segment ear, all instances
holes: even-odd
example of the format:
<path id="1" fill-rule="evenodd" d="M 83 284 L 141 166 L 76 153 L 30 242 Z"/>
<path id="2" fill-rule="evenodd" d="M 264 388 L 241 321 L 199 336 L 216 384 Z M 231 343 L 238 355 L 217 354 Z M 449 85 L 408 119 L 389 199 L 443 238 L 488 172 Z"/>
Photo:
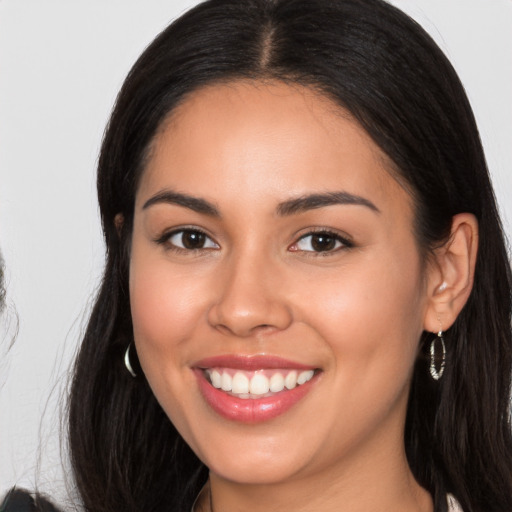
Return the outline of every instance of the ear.
<path id="1" fill-rule="evenodd" d="M 117 213 L 119 214 L 116 214 L 114 219 L 114 223 L 117 233 L 120 238 L 121 235 L 121 231 L 124 224 L 124 217 L 122 213 Z"/>
<path id="2" fill-rule="evenodd" d="M 434 257 L 428 267 L 427 285 L 428 301 L 424 321 L 424 330 L 434 332 L 447 329 L 452 326 L 468 299 L 473 285 L 478 243 L 478 223 L 474 215 L 467 213 L 462 213 L 453 217 L 450 237 L 445 244 L 434 251 Z"/>

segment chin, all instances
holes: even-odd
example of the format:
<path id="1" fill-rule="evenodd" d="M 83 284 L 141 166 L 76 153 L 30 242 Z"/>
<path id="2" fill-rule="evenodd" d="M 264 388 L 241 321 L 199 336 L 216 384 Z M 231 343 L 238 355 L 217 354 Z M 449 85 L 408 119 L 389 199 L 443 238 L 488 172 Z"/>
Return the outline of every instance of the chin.
<path id="1" fill-rule="evenodd" d="M 266 457 L 262 459 L 257 458 L 249 459 L 246 453 L 242 459 L 217 461 L 207 465 L 212 473 L 225 480 L 240 484 L 251 485 L 270 485 L 280 483 L 291 480 L 300 470 L 303 465 L 291 460 L 280 457 Z"/>
<path id="2" fill-rule="evenodd" d="M 311 432 L 299 437 L 294 437 L 292 432 L 274 433 L 270 436 L 267 429 L 272 429 L 272 425 L 267 425 L 262 429 L 256 429 L 253 425 L 248 429 L 238 425 L 233 425 L 234 428 L 219 431 L 215 434 L 215 428 L 210 429 L 208 437 L 204 435 L 204 431 L 199 433 L 199 437 L 191 442 L 190 446 L 212 473 L 223 479 L 241 484 L 265 485 L 279 483 L 289 480 L 310 466 L 318 447 Z"/>

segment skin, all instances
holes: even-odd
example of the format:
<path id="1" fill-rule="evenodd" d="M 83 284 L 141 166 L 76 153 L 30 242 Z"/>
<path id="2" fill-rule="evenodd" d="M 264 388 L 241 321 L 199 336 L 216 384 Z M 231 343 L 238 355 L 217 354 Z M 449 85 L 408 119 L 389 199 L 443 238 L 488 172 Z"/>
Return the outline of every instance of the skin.
<path id="1" fill-rule="evenodd" d="M 215 511 L 295 510 L 300 511 L 432 511 L 431 496 L 415 482 L 405 459 L 403 435 L 409 384 L 422 330 L 435 331 L 452 323 L 471 289 L 477 226 L 468 215 L 455 219 L 452 240 L 437 253 L 435 263 L 424 266 L 413 231 L 413 207 L 411 197 L 391 175 L 386 157 L 352 118 L 325 98 L 307 89 L 276 83 L 238 82 L 207 87 L 195 92 L 175 110 L 157 135 L 136 196 L 130 268 L 130 294 L 136 347 L 144 373 L 159 402 L 191 448 L 210 469 L 210 485 Z M 269 421 L 249 425 L 225 419 L 213 411 L 200 394 L 192 366 L 201 359 L 222 354 L 274 355 L 319 368 L 319 375 L 308 394 L 284 414 Z M 334 204 L 281 216 L 278 205 L 305 195 L 341 191 L 363 198 L 376 208 L 363 204 Z M 219 211 L 216 217 L 184 206 L 161 201 L 145 207 L 147 201 L 168 190 L 207 200 Z M 332 251 L 314 252 L 309 233 L 320 228 L 350 241 L 336 243 Z M 205 247 L 194 250 L 176 248 L 183 240 L 177 230 L 198 229 L 207 235 Z M 208 510 L 209 497 L 206 491 L 198 507 Z"/>

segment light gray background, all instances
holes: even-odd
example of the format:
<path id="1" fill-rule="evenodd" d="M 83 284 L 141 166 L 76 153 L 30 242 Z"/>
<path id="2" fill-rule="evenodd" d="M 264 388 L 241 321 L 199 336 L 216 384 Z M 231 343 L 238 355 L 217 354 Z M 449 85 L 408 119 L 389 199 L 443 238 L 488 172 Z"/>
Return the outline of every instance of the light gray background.
<path id="1" fill-rule="evenodd" d="M 102 133 L 117 92 L 132 63 L 148 43 L 172 19 L 196 2 L 191 0 L 0 0 L 0 243 L 6 260 L 9 298 L 19 314 L 19 334 L 12 350 L 6 351 L 16 323 L 12 310 L 0 333 L 0 494 L 14 484 L 40 488 L 63 497 L 63 475 L 58 437 L 61 396 L 65 391 L 67 373 L 103 264 L 103 249 L 95 195 L 95 166 Z M 423 24 L 449 56 L 461 76 L 475 111 L 508 235 L 512 235 L 512 93 L 512 0 L 395 0 L 397 4 Z"/>

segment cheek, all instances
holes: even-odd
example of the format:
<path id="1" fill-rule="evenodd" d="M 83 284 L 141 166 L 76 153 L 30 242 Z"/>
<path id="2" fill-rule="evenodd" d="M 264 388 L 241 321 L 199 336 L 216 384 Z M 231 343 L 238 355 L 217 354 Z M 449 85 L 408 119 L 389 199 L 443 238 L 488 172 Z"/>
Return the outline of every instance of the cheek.
<path id="1" fill-rule="evenodd" d="M 195 389 L 195 378 L 190 369 L 190 362 L 198 356 L 193 351 L 193 345 L 189 343 L 191 339 L 198 337 L 197 329 L 206 310 L 202 299 L 205 295 L 204 286 L 199 279 L 194 279 L 182 272 L 171 269 L 168 261 L 136 247 L 132 254 L 130 269 L 130 298 L 134 338 L 141 367 L 156 398 L 175 426 L 186 436 L 189 431 L 189 424 L 186 420 L 191 389 Z"/>
<path id="2" fill-rule="evenodd" d="M 417 351 L 417 344 L 422 331 L 424 302 L 421 268 L 417 251 L 412 250 L 398 254 L 381 254 L 369 257 L 345 268 L 323 280 L 317 280 L 315 286 L 310 289 L 307 302 L 301 310 L 306 322 L 314 324 L 325 340 L 329 340 L 329 345 L 333 355 L 331 359 L 340 371 L 336 373 L 340 378 L 352 383 L 357 382 L 377 386 L 387 382 L 408 381 Z"/>
<path id="3" fill-rule="evenodd" d="M 331 390 L 331 401 L 337 405 L 332 414 L 331 428 L 325 439 L 357 441 L 390 421 L 397 420 L 396 429 L 400 431 L 422 326 L 423 299 L 420 266 L 412 252 L 411 259 L 398 260 L 382 256 L 359 266 L 348 267 L 329 279 L 317 281 L 302 309 L 303 321 L 313 325 L 330 349 L 329 366 L 324 376 L 326 383 Z M 327 441 L 327 451 L 339 454 L 336 441 Z"/>
<path id="4" fill-rule="evenodd" d="M 196 329 L 205 315 L 205 290 L 204 279 L 188 276 L 186 270 L 173 269 L 169 261 L 151 251 L 146 251 L 142 248 L 134 248 L 130 265 L 130 298 L 134 335 L 140 361 L 148 380 L 153 380 L 158 373 L 168 379 L 176 367 L 185 367 L 190 358 L 186 342 L 193 337 Z"/>

